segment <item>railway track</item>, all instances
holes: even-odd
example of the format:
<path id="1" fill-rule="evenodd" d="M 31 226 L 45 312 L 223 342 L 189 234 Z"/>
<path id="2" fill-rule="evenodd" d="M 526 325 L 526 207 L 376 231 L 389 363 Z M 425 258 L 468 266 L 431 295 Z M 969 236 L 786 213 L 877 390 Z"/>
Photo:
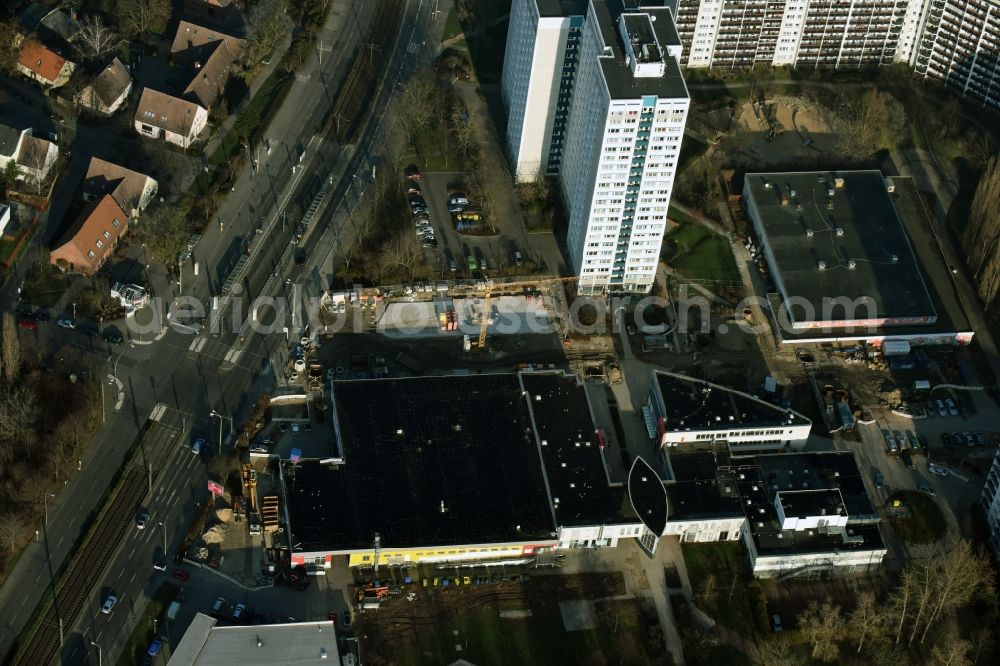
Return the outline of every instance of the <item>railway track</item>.
<path id="1" fill-rule="evenodd" d="M 407 0 L 380 0 L 361 47 L 339 92 L 325 131 L 326 137 L 343 145 L 350 143 L 362 125 L 364 116 L 371 102 L 377 98 L 377 91 L 390 60 L 393 43 L 400 29 Z"/>
<path id="2" fill-rule="evenodd" d="M 64 630 L 68 631 L 84 605 L 89 591 L 104 569 L 132 520 L 134 511 L 147 491 L 147 476 L 142 470 L 132 469 L 127 472 L 114 496 L 91 530 L 83 546 L 72 560 L 70 565 L 57 582 L 55 603 L 49 605 L 36 629 L 18 651 L 13 663 L 17 665 L 36 666 L 50 663 L 57 655 L 60 645 L 59 616 L 64 622 Z"/>

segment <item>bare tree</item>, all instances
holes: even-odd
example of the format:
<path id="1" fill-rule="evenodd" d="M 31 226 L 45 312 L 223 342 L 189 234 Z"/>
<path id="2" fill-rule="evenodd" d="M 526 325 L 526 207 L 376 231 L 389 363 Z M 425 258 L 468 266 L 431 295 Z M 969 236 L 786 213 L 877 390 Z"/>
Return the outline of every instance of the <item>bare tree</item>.
<path id="1" fill-rule="evenodd" d="M 930 655 L 932 663 L 942 666 L 966 666 L 971 663 L 967 656 L 971 647 L 968 641 L 961 638 L 958 634 L 957 628 L 953 627 L 943 633 L 942 637 L 933 648 Z"/>
<path id="2" fill-rule="evenodd" d="M 0 516 L 0 546 L 10 552 L 16 551 L 22 540 L 24 535 L 25 526 L 23 521 L 19 514 L 12 510 L 4 510 Z"/>
<path id="3" fill-rule="evenodd" d="M 76 35 L 73 42 L 75 49 L 84 60 L 97 60 L 115 51 L 122 42 L 118 35 L 109 27 L 105 25 L 99 15 L 86 16 L 80 23 L 80 29 Z"/>
<path id="4" fill-rule="evenodd" d="M 130 228 L 130 233 L 134 233 L 133 242 L 144 243 L 146 251 L 152 259 L 171 270 L 175 267 L 178 257 L 185 248 L 190 235 L 190 231 L 184 206 L 173 207 L 162 205 L 155 205 L 146 210 L 140 223 Z"/>
<path id="5" fill-rule="evenodd" d="M 848 617 L 847 626 L 852 636 L 858 640 L 857 653 L 861 652 L 868 637 L 877 634 L 884 626 L 886 617 L 877 606 L 874 594 L 865 590 L 858 597 L 858 603 L 854 610 Z"/>
<path id="6" fill-rule="evenodd" d="M 793 651 L 789 640 L 785 634 L 773 634 L 760 642 L 755 655 L 755 661 L 762 666 L 796 666 L 801 660 L 797 658 Z"/>
<path id="7" fill-rule="evenodd" d="M 811 655 L 813 659 L 825 662 L 836 662 L 839 658 L 840 652 L 838 641 L 842 638 L 845 626 L 840 607 L 833 604 L 829 599 L 821 605 L 814 601 L 810 603 L 807 609 L 798 617 L 798 624 L 811 646 Z"/>
<path id="8" fill-rule="evenodd" d="M 994 647 L 995 643 L 994 636 L 992 630 L 987 626 L 980 629 L 973 633 L 971 643 L 972 658 L 971 660 L 973 664 L 977 664 L 982 653 L 988 652 Z"/>
<path id="9" fill-rule="evenodd" d="M 2 361 L 4 377 L 9 385 L 13 385 L 20 372 L 22 360 L 20 342 L 15 321 L 12 312 L 3 312 L 2 343 L 0 343 L 0 355 Z"/>
<path id="10" fill-rule="evenodd" d="M 39 409 L 34 394 L 27 388 L 23 386 L 13 386 L 0 390 L 0 443 L 5 443 L 0 448 L 0 462 L 5 464 L 10 462 L 13 458 L 15 450 L 10 444 L 19 440 L 30 439 L 34 431 L 39 413 Z"/>
<path id="11" fill-rule="evenodd" d="M 262 0 L 251 7 L 247 15 L 248 29 L 242 57 L 242 75 L 246 78 L 252 78 L 265 58 L 275 51 L 290 32 L 285 17 L 286 6 L 284 0 Z"/>
<path id="12" fill-rule="evenodd" d="M 976 282 L 979 294 L 988 308 L 992 305 L 1000 292 L 1000 229 L 1000 160 L 995 156 L 990 158 L 981 177 L 973 199 L 962 240 L 968 262 Z"/>
<path id="13" fill-rule="evenodd" d="M 22 26 L 16 17 L 11 16 L 0 23 L 0 70 L 10 74 L 16 73 L 16 65 L 18 58 L 23 37 L 21 30 Z"/>
<path id="14" fill-rule="evenodd" d="M 120 26 L 130 35 L 142 35 L 148 33 L 162 33 L 165 29 L 171 13 L 171 5 L 170 0 L 116 0 L 116 13 L 121 22 Z"/>
<path id="15" fill-rule="evenodd" d="M 919 642 L 925 642 L 929 629 L 947 615 L 969 602 L 977 595 L 990 596 L 994 589 L 994 580 L 992 568 L 986 555 L 980 551 L 974 550 L 967 540 L 960 540 L 940 557 L 935 558 L 934 597 L 924 629 Z"/>

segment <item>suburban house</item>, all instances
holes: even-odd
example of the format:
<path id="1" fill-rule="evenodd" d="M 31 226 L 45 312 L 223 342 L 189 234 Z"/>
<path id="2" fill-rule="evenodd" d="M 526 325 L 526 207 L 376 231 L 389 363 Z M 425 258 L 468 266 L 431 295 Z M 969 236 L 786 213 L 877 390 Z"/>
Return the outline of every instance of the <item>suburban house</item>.
<path id="1" fill-rule="evenodd" d="M 243 9 L 244 4 L 244 0 L 184 0 L 183 5 L 185 10 L 197 13 L 223 21 L 228 21 L 235 18 L 239 11 Z"/>
<path id="2" fill-rule="evenodd" d="M 15 162 L 20 170 L 19 180 L 28 179 L 41 182 L 47 178 L 58 157 L 58 147 L 52 142 L 32 136 L 32 128 L 18 129 L 0 123 L 0 169 L 5 169 L 10 162 Z"/>
<path id="3" fill-rule="evenodd" d="M 26 76 L 35 80 L 44 86 L 53 88 L 61 86 L 68 82 L 75 68 L 74 64 L 36 41 L 28 39 L 23 42 L 17 64 L 17 69 Z"/>
<path id="4" fill-rule="evenodd" d="M 44 16 L 39 22 L 37 27 L 33 28 L 43 39 L 47 36 L 54 36 L 66 42 L 71 42 L 81 30 L 80 24 L 76 17 L 76 11 L 57 8 Z"/>
<path id="5" fill-rule="evenodd" d="M 134 125 L 137 132 L 146 137 L 157 139 L 162 138 L 169 142 L 184 148 L 190 147 L 207 125 L 208 117 L 208 110 L 198 104 L 144 87 L 134 118 Z"/>
<path id="6" fill-rule="evenodd" d="M 91 275 L 95 274 L 111 254 L 122 236 L 128 231 L 128 217 L 111 194 L 105 194 L 87 206 L 56 248 L 50 253 L 50 261 L 63 271 Z"/>
<path id="7" fill-rule="evenodd" d="M 132 87 L 132 78 L 128 70 L 117 57 L 101 72 L 91 80 L 79 93 L 76 100 L 81 106 L 95 113 L 109 116 L 119 109 L 126 100 Z"/>
<path id="8" fill-rule="evenodd" d="M 231 71 L 243 52 L 243 40 L 222 33 L 215 29 L 204 27 L 182 20 L 179 24 L 171 49 L 171 60 L 174 64 L 188 69 L 192 77 L 191 81 L 184 91 L 184 97 L 210 109 L 223 94 Z"/>
<path id="9" fill-rule="evenodd" d="M 146 175 L 98 158 L 94 156 L 89 164 L 83 185 L 83 198 L 88 202 L 93 202 L 107 194 L 111 195 L 119 206 L 128 216 L 130 221 L 134 221 L 146 207 L 159 190 L 157 181 Z"/>

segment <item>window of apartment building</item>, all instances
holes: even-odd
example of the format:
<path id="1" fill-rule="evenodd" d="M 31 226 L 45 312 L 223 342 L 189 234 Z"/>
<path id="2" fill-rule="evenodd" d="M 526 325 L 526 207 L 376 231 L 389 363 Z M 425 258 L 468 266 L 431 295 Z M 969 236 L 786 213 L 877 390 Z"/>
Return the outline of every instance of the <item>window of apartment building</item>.
<path id="1" fill-rule="evenodd" d="M 92 250 L 91 250 L 87 252 L 87 256 L 90 258 L 95 258 L 95 252 Z"/>
<path id="2" fill-rule="evenodd" d="M 104 244 L 102 240 L 100 239 L 99 238 L 96 242 L 96 245 L 99 249 L 104 247 Z"/>

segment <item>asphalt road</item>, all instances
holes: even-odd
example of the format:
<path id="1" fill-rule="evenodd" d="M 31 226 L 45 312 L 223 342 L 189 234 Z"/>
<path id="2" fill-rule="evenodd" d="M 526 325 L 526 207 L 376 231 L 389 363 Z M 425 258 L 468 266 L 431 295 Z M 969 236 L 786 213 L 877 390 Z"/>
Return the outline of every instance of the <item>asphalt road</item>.
<path id="1" fill-rule="evenodd" d="M 86 517 L 100 500 L 134 438 L 156 404 L 161 401 L 183 417 L 181 438 L 189 440 L 193 434 L 216 434 L 220 422 L 209 417 L 212 409 L 237 418 L 250 407 L 254 396 L 274 383 L 267 359 L 268 346 L 279 343 L 259 340 L 235 362 L 224 362 L 228 345 L 210 341 L 198 353 L 190 352 L 192 334 L 168 328 L 152 344 L 123 347 L 115 361 L 125 400 L 121 410 L 110 415 L 82 459 L 81 469 L 66 484 L 65 490 L 48 506 L 50 545 L 53 568 L 58 569 L 85 528 Z M 315 130 L 302 124 L 303 109 L 311 109 L 306 117 L 321 118 L 330 97 L 321 91 L 327 80 L 342 77 L 351 52 L 360 40 L 360 32 L 347 24 L 347 18 L 364 23 L 371 7 L 358 6 L 356 18 L 348 3 L 338 3 L 332 10 L 328 26 L 340 26 L 336 33 L 341 57 L 326 57 L 320 66 L 318 52 L 306 64 L 283 105 L 294 109 L 286 122 L 273 122 L 269 131 L 276 146 L 295 146 Z M 253 174 L 249 165 L 240 176 L 234 190 L 220 209 L 220 228 L 209 228 L 194 255 L 200 265 L 210 267 L 222 260 L 232 242 L 249 231 L 248 223 L 260 216 L 245 210 L 247 194 L 262 189 L 262 173 L 269 178 L 267 189 L 280 192 L 293 174 L 283 170 L 281 159 L 290 161 L 295 153 L 275 151 L 267 168 Z M 43 547 L 38 542 L 28 545 L 0 593 L 0 655 L 7 654 L 44 591 L 40 576 L 48 576 Z M 209 269 L 195 276 L 192 263 L 184 269 L 184 292 L 209 301 L 219 288 Z M 125 577 L 129 591 L 148 579 L 151 572 L 149 557 L 129 557 L 127 565 L 114 580 Z M 184 485 L 190 480 L 178 478 L 173 483 Z M 143 546 L 151 549 L 151 537 Z"/>

